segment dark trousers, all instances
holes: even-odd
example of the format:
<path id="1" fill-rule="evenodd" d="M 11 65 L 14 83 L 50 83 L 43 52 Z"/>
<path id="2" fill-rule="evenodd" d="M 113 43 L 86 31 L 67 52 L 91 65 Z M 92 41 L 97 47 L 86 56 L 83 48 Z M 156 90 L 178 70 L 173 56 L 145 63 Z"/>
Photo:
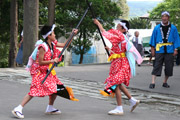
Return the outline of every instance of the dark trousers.
<path id="1" fill-rule="evenodd" d="M 173 53 L 156 53 L 155 55 L 155 59 L 153 68 L 152 75 L 161 76 L 162 69 L 163 65 L 163 63 L 165 64 L 165 68 L 164 71 L 166 76 L 172 76 L 173 74 L 174 59 Z"/>
<path id="2" fill-rule="evenodd" d="M 176 65 L 180 65 L 180 50 L 178 50 L 178 53 L 176 57 Z"/>

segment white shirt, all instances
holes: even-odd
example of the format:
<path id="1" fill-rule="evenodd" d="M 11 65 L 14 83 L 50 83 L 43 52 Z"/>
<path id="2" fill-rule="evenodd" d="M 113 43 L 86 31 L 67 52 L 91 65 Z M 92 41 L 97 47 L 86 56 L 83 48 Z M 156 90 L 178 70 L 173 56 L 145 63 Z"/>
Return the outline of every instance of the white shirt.
<path id="1" fill-rule="evenodd" d="M 143 44 L 143 41 L 142 37 L 138 37 L 138 44 Z M 132 40 L 132 42 L 136 42 L 136 37 L 134 36 Z"/>

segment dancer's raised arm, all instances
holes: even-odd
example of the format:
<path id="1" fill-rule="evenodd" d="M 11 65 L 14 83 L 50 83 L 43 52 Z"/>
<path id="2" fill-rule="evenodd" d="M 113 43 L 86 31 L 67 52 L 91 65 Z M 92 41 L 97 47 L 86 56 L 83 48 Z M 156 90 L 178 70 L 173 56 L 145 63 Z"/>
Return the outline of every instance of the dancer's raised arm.
<path id="1" fill-rule="evenodd" d="M 101 32 L 104 32 L 105 31 L 101 23 L 96 19 L 92 20 L 94 21 L 94 25 L 95 23 L 99 28 Z"/>

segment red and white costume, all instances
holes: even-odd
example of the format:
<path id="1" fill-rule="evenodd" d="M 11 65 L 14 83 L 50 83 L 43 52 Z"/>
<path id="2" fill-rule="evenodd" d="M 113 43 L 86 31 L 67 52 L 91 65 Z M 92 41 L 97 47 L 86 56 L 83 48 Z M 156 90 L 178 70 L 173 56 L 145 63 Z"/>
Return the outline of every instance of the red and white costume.
<path id="1" fill-rule="evenodd" d="M 111 87 L 111 86 L 124 83 L 127 87 L 129 85 L 129 81 L 131 77 L 131 72 L 129 63 L 127 57 L 121 57 L 112 60 L 110 69 L 109 76 L 106 80 L 105 83 L 107 84 L 105 88 L 106 89 Z M 120 56 L 123 52 L 125 55 L 126 49 L 126 41 L 124 37 L 123 33 L 117 30 L 111 29 L 111 30 L 103 32 L 102 35 L 108 39 L 112 44 L 111 52 L 110 55 L 115 54 L 119 54 Z M 120 48 L 119 46 L 120 44 Z"/>
<path id="2" fill-rule="evenodd" d="M 39 65 L 38 60 L 39 56 L 39 52 L 38 50 L 36 61 L 32 64 L 30 72 L 32 76 L 32 81 L 29 94 L 31 96 L 35 96 L 42 97 L 50 95 L 57 92 L 57 84 L 62 85 L 62 82 L 57 78 L 56 74 L 54 74 L 51 72 L 43 84 L 41 84 L 41 82 L 45 77 L 49 68 L 49 64 L 45 65 Z M 50 49 L 46 43 L 44 41 L 44 43 L 39 45 L 38 49 L 40 49 L 42 47 L 45 51 L 44 57 L 44 61 L 50 61 L 51 59 L 52 54 Z M 60 52 L 56 47 L 55 44 L 58 44 L 56 43 L 57 42 L 53 43 L 53 59 L 57 58 Z"/>

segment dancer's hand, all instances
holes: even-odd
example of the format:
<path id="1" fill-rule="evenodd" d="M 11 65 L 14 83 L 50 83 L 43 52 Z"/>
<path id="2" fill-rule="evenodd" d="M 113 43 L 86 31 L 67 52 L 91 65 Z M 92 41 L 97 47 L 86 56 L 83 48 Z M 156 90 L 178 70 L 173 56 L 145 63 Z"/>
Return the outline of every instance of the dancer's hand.
<path id="1" fill-rule="evenodd" d="M 59 58 L 54 58 L 56 59 L 52 59 L 51 62 L 54 63 L 54 62 L 57 63 L 59 62 Z"/>
<path id="2" fill-rule="evenodd" d="M 95 25 L 96 24 L 99 28 L 101 32 L 104 32 L 105 31 L 103 27 L 100 22 L 96 19 L 93 19 Z"/>
<path id="3" fill-rule="evenodd" d="M 111 49 L 107 46 L 106 45 L 105 49 L 109 50 Z"/>
<path id="4" fill-rule="evenodd" d="M 94 23 L 94 24 L 99 25 L 100 23 L 97 19 L 93 19 Z"/>
<path id="5" fill-rule="evenodd" d="M 78 29 L 73 29 L 72 32 L 76 35 L 78 33 Z"/>

